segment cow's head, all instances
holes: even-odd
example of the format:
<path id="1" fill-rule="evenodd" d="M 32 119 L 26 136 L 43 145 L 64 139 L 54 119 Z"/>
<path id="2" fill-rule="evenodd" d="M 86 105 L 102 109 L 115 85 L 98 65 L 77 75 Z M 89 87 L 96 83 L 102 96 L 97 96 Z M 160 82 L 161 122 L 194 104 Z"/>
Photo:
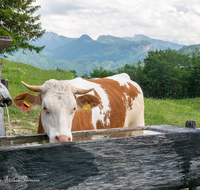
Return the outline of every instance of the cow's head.
<path id="1" fill-rule="evenodd" d="M 23 82 L 21 83 L 25 86 L 30 90 L 35 92 L 39 92 L 39 95 L 34 95 L 27 92 L 20 94 L 15 97 L 13 101 L 16 105 L 21 107 L 25 103 L 23 102 L 28 102 L 30 105 L 30 109 L 38 105 L 41 105 L 41 118 L 42 124 L 46 132 L 50 139 L 50 142 L 67 142 L 72 141 L 72 135 L 71 131 L 74 114 L 77 109 L 82 109 L 86 102 L 89 102 L 91 107 L 92 108 L 100 104 L 100 100 L 96 97 L 87 93 L 95 89 L 92 88 L 87 90 L 83 89 L 76 88 L 70 84 L 66 81 L 60 81 L 52 79 L 47 81 L 41 86 L 31 86 Z"/>

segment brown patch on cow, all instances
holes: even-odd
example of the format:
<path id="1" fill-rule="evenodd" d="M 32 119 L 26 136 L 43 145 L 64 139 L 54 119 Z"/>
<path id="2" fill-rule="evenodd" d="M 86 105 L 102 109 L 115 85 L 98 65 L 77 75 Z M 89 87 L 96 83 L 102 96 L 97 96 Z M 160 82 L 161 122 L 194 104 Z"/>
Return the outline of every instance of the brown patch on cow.
<path id="1" fill-rule="evenodd" d="M 41 119 L 41 112 L 40 114 L 38 126 L 38 130 L 37 133 L 45 133 L 45 131 L 42 124 Z"/>
<path id="2" fill-rule="evenodd" d="M 92 110 L 79 110 L 77 111 L 76 111 L 73 119 L 72 126 L 72 131 L 88 130 L 93 130 L 94 128 L 94 126 L 92 124 Z"/>
<path id="3" fill-rule="evenodd" d="M 126 110 L 128 109 L 132 109 L 132 104 L 134 100 L 138 95 L 140 93 L 137 88 L 130 83 L 128 82 L 129 89 L 126 85 L 121 86 L 117 81 L 110 79 L 104 78 L 100 78 L 102 79 L 88 79 L 88 81 L 96 83 L 101 85 L 101 86 L 105 91 L 108 96 L 110 104 L 109 103 L 110 108 L 110 112 L 105 113 L 104 120 L 104 125 L 101 120 L 97 121 L 97 129 L 114 128 L 123 127 L 124 125 L 126 114 Z M 111 123 L 107 124 L 107 120 L 111 121 L 109 122 Z"/>
<path id="4" fill-rule="evenodd" d="M 92 110 L 87 110 L 83 110 L 83 104 L 84 106 L 85 102 L 89 102 L 91 106 L 91 109 L 94 107 L 99 106 L 97 105 L 101 104 L 101 101 L 99 96 L 89 95 L 91 94 L 85 94 L 85 95 L 77 97 L 76 100 L 77 100 L 77 104 L 79 108 L 75 113 L 72 124 L 72 131 L 89 130 L 93 130 L 94 128 L 93 124 L 92 123 Z"/>
<path id="5" fill-rule="evenodd" d="M 40 105 L 41 103 L 41 94 L 35 95 L 31 94 L 27 92 L 23 93 L 22 93 L 18 95 L 13 99 L 13 103 L 17 106 L 21 107 L 21 105 L 22 105 L 24 101 L 29 102 L 31 104 L 30 107 L 30 108 L 36 106 L 36 105 Z"/>
<path id="6" fill-rule="evenodd" d="M 77 103 L 79 109 L 83 109 L 83 107 L 85 103 L 85 102 L 89 102 L 91 107 L 92 108 L 98 106 L 101 102 L 100 98 L 97 97 L 93 95 L 87 94 L 85 94 L 85 95 L 77 97 L 76 99 Z"/>
<path id="7" fill-rule="evenodd" d="M 61 96 L 59 96 L 58 99 L 59 101 L 61 98 Z"/>

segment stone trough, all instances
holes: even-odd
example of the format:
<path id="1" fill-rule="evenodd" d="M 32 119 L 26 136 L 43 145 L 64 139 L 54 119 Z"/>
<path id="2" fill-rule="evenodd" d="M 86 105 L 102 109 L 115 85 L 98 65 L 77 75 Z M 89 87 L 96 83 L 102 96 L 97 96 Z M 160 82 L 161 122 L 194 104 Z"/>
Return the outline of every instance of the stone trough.
<path id="1" fill-rule="evenodd" d="M 0 189 L 19 189 L 20 187 L 26 189 L 126 189 L 147 190 L 166 189 L 178 189 L 195 187 L 200 185 L 200 130 L 166 125 L 157 125 L 151 126 L 132 128 L 122 128 L 92 131 L 85 131 L 73 132 L 73 137 L 75 141 L 71 142 L 54 144 L 48 143 L 48 137 L 44 134 L 0 137 Z"/>

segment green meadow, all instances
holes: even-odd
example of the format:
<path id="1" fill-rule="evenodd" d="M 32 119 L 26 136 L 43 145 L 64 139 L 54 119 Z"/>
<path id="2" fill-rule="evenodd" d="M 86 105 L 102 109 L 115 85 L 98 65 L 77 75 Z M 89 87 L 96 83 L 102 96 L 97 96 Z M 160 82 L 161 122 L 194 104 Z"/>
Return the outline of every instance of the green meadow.
<path id="1" fill-rule="evenodd" d="M 164 100 L 158 99 L 145 98 L 145 125 L 154 125 L 167 124 L 176 126 L 180 126 L 185 127 L 185 120 L 193 120 L 197 121 L 197 125 L 200 125 L 200 98 L 188 99 L 175 100 L 167 99 Z M 27 92 L 33 93 L 24 87 L 21 83 L 21 80 L 31 85 L 39 85 L 43 84 L 46 80 L 53 79 L 63 80 L 75 78 L 73 74 L 65 71 L 55 70 L 42 70 L 38 68 L 28 65 L 21 63 L 7 61 L 4 58 L 2 68 L 2 78 L 8 79 L 9 83 L 9 91 L 13 99 L 18 93 Z M 8 106 L 10 117 L 12 130 L 12 134 L 16 135 L 23 134 L 32 134 L 37 133 L 37 127 L 40 111 L 40 107 L 36 110 L 31 110 L 27 112 L 21 110 L 13 104 L 9 108 Z M 8 119 L 6 109 L 4 111 L 7 135 L 9 131 Z"/>

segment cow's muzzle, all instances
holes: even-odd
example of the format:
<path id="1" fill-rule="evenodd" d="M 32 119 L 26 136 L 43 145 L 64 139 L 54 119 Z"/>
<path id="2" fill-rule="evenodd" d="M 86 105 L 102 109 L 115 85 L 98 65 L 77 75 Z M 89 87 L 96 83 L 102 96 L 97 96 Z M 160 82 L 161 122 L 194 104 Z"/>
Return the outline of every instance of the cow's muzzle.
<path id="1" fill-rule="evenodd" d="M 71 142 L 71 137 L 67 137 L 66 135 L 58 135 L 60 136 L 56 136 L 55 135 L 54 140 L 55 143 L 64 142 Z"/>

